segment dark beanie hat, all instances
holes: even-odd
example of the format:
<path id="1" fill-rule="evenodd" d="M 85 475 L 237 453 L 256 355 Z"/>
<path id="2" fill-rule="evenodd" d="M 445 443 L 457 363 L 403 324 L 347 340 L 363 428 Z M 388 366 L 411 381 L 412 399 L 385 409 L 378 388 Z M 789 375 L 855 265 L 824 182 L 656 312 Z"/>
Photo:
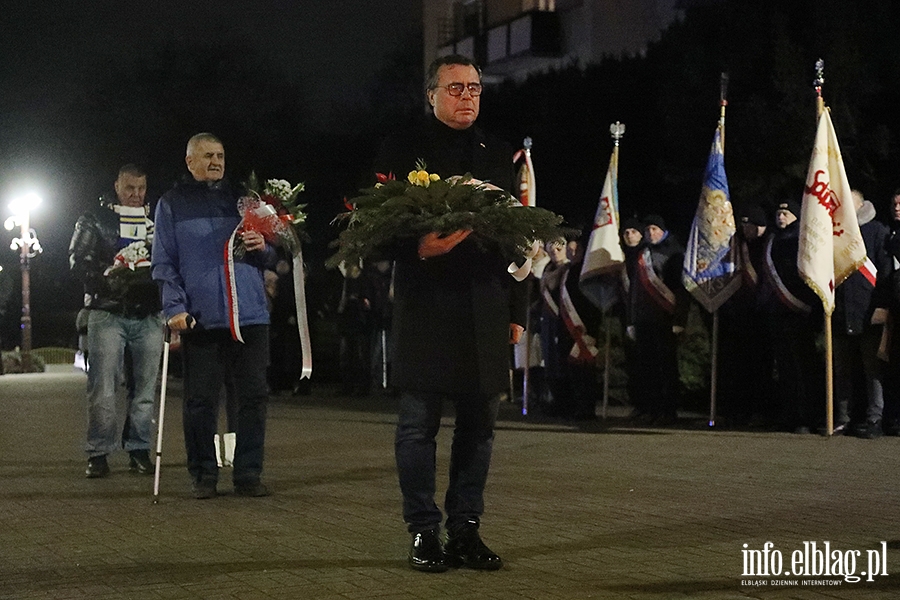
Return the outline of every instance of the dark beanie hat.
<path id="1" fill-rule="evenodd" d="M 797 201 L 793 200 L 783 200 L 776 205 L 775 213 L 776 213 L 780 210 L 787 210 L 799 219 L 801 214 L 801 205 Z"/>
<path id="2" fill-rule="evenodd" d="M 628 229 L 634 229 L 640 232 L 643 228 L 641 221 L 635 217 L 629 217 L 622 223 L 620 228 L 620 232 L 623 232 Z"/>
<path id="3" fill-rule="evenodd" d="M 757 204 L 752 204 L 743 207 L 738 211 L 737 220 L 738 224 L 749 223 L 758 226 L 767 226 L 767 221 L 765 212 L 761 206 Z"/>
<path id="4" fill-rule="evenodd" d="M 652 214 L 645 217 L 644 222 L 645 227 L 652 225 L 654 225 L 667 232 L 667 227 L 664 220 L 660 215 L 656 214 Z"/>

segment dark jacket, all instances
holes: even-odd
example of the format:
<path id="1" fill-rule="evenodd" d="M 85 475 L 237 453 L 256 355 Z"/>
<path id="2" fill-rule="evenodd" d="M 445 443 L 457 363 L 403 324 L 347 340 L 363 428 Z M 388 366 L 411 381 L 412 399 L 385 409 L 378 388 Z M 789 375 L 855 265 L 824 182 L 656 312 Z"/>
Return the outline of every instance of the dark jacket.
<path id="1" fill-rule="evenodd" d="M 558 309 L 556 313 L 544 302 L 541 318 L 540 338 L 543 355 L 548 375 L 552 377 L 565 376 L 566 370 L 565 363 L 572 362 L 570 355 L 575 342 L 563 316 L 562 284 L 565 279 L 565 287 L 574 309 L 584 326 L 586 335 L 597 340 L 602 318 L 600 310 L 584 295 L 580 288 L 578 278 L 583 266 L 583 258 L 574 262 L 570 262 L 560 265 L 550 265 L 544 272 L 544 276 L 540 281 L 540 292 L 542 299 L 545 293 L 549 294 Z"/>
<path id="2" fill-rule="evenodd" d="M 766 237 L 762 236 L 749 240 L 745 239 L 739 229 L 735 237 L 736 245 L 739 252 L 749 260 L 749 264 L 743 265 L 741 273 L 742 277 L 742 284 L 720 308 L 720 314 L 723 319 L 732 323 L 737 327 L 742 327 L 746 325 L 746 319 L 751 318 L 760 312 L 759 302 L 760 298 L 759 289 L 765 276 L 765 259 Z"/>
<path id="3" fill-rule="evenodd" d="M 444 255 L 421 261 L 417 254 L 417 240 L 411 239 L 387 250 L 396 262 L 392 335 L 394 384 L 403 391 L 498 394 L 509 387 L 509 323 L 525 324 L 525 296 L 522 284 L 517 284 L 506 270 L 511 258 L 484 251 L 469 238 Z M 510 146 L 474 128 L 460 133 L 431 118 L 428 123 L 409 131 L 396 134 L 383 142 L 374 171 L 386 174 L 392 172 L 400 179 L 414 168 L 418 159 L 425 161 L 428 171 L 445 178 L 468 173 L 510 191 L 513 182 L 512 151 Z"/>
<path id="4" fill-rule="evenodd" d="M 879 295 L 879 300 L 883 300 L 883 307 L 888 308 L 895 317 L 900 314 L 900 221 L 891 221 L 889 237 L 886 243 L 891 265 L 889 279 L 885 284 L 885 292 L 884 296 Z"/>
<path id="5" fill-rule="evenodd" d="M 759 295 L 761 311 L 769 315 L 802 315 L 809 316 L 822 314 L 821 302 L 816 294 L 803 280 L 799 273 L 797 262 L 799 247 L 799 219 L 783 229 L 775 228 L 766 239 L 767 248 L 771 240 L 771 249 L 765 257 L 766 262 L 770 261 L 784 286 L 792 295 L 810 308 L 810 312 L 804 313 L 796 310 L 784 302 L 776 291 L 776 287 L 769 275 L 770 268 L 765 268 L 760 281 Z"/>
<path id="6" fill-rule="evenodd" d="M 835 331 L 849 335 L 860 335 L 868 324 L 877 305 L 876 298 L 876 290 L 861 272 L 856 271 L 835 289 L 835 309 L 833 317 Z M 869 201 L 865 201 L 858 213 L 860 228 L 868 258 L 873 262 L 877 271 L 876 287 L 883 289 L 890 278 L 891 260 L 887 250 L 887 242 L 889 235 L 889 228 L 882 223 L 874 220 L 876 210 Z"/>
<path id="7" fill-rule="evenodd" d="M 630 313 L 635 324 L 648 323 L 659 325 L 684 327 L 687 321 L 690 305 L 691 297 L 682 284 L 681 277 L 684 259 L 684 247 L 670 233 L 657 244 L 644 243 L 640 247 L 641 251 L 649 249 L 653 270 L 675 297 L 674 313 L 666 312 L 652 297 L 641 277 L 642 265 L 635 265 L 634 278 L 630 283 Z"/>
<path id="8" fill-rule="evenodd" d="M 104 196 L 97 207 L 84 214 L 77 220 L 69 248 L 70 270 L 84 286 L 86 307 L 95 310 L 103 310 L 130 318 L 142 318 L 159 312 L 161 308 L 159 289 L 150 277 L 150 268 L 141 268 L 127 274 L 123 277 L 109 277 L 104 274 L 113 264 L 116 255 L 120 249 L 119 216 L 114 210 L 115 200 L 110 201 L 110 196 Z"/>

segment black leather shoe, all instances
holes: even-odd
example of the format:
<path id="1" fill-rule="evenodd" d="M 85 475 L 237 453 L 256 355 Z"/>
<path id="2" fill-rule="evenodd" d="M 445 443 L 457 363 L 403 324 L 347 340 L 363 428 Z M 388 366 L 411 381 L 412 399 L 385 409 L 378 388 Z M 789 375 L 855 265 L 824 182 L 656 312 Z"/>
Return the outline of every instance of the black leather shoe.
<path id="1" fill-rule="evenodd" d="M 130 452 L 130 472 L 142 475 L 149 475 L 154 474 L 155 468 L 149 457 L 149 452 L 146 450 L 135 450 Z"/>
<path id="2" fill-rule="evenodd" d="M 210 499 L 217 496 L 216 481 L 201 480 L 199 481 L 195 481 L 192 485 L 193 494 L 195 499 Z"/>
<path id="3" fill-rule="evenodd" d="M 448 539 L 445 549 L 446 559 L 450 566 L 457 567 L 464 567 L 481 570 L 499 570 L 503 565 L 502 559 L 488 548 L 481 539 L 475 527 L 468 527 L 453 533 L 448 532 Z"/>
<path id="4" fill-rule="evenodd" d="M 408 556 L 409 567 L 419 571 L 430 572 L 442 572 L 447 571 L 448 567 L 437 528 L 413 534 Z"/>
<path id="5" fill-rule="evenodd" d="M 258 482 L 239 484 L 235 484 L 234 488 L 236 495 L 248 497 L 263 497 L 271 495 L 268 489 L 264 484 Z"/>
<path id="6" fill-rule="evenodd" d="M 101 456 L 90 457 L 88 460 L 88 464 L 85 473 L 87 478 L 99 478 L 106 477 L 110 472 L 107 460 L 106 455 L 99 455 Z"/>

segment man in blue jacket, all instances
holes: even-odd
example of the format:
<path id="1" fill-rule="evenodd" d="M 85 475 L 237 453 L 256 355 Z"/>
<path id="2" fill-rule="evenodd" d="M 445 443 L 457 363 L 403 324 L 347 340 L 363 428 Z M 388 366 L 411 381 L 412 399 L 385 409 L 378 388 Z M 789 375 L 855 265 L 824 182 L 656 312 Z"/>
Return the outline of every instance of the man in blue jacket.
<path id="1" fill-rule="evenodd" d="M 164 315 L 173 330 L 182 332 L 182 346 L 184 357 L 184 408 L 183 421 L 188 470 L 192 480 L 194 496 L 199 499 L 213 498 L 217 493 L 218 470 L 214 444 L 217 421 L 220 389 L 226 372 L 233 374 L 238 396 L 237 442 L 233 464 L 233 481 L 236 494 L 247 496 L 266 496 L 269 490 L 259 481 L 262 470 L 267 396 L 266 369 L 268 358 L 268 314 L 263 277 L 264 266 L 274 262 L 275 252 L 259 232 L 247 231 L 240 236 L 246 252 L 241 259 L 235 258 L 233 268 L 226 268 L 224 248 L 241 219 L 237 206 L 238 195 L 224 178 L 224 149 L 220 140 L 208 132 L 192 136 L 187 145 L 186 162 L 191 178 L 177 185 L 160 199 L 156 212 L 156 234 L 152 257 L 152 276 L 161 285 Z"/>

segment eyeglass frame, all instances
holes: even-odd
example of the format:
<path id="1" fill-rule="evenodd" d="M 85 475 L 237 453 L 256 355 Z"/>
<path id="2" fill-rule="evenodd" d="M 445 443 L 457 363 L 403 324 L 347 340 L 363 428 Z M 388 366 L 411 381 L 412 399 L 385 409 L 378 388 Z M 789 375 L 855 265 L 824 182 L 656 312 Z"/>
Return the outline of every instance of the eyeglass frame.
<path id="1" fill-rule="evenodd" d="M 454 82 L 449 84 L 436 86 L 432 89 L 441 88 L 446 89 L 448 94 L 453 97 L 462 97 L 466 90 L 473 97 L 477 97 L 482 94 L 484 87 L 481 82 L 475 82 L 467 84 L 464 84 L 460 82 Z M 454 95 L 453 91 L 454 89 L 458 89 L 459 93 Z M 462 86 L 461 89 L 454 86 Z M 476 86 L 476 90 L 472 88 Z"/>

